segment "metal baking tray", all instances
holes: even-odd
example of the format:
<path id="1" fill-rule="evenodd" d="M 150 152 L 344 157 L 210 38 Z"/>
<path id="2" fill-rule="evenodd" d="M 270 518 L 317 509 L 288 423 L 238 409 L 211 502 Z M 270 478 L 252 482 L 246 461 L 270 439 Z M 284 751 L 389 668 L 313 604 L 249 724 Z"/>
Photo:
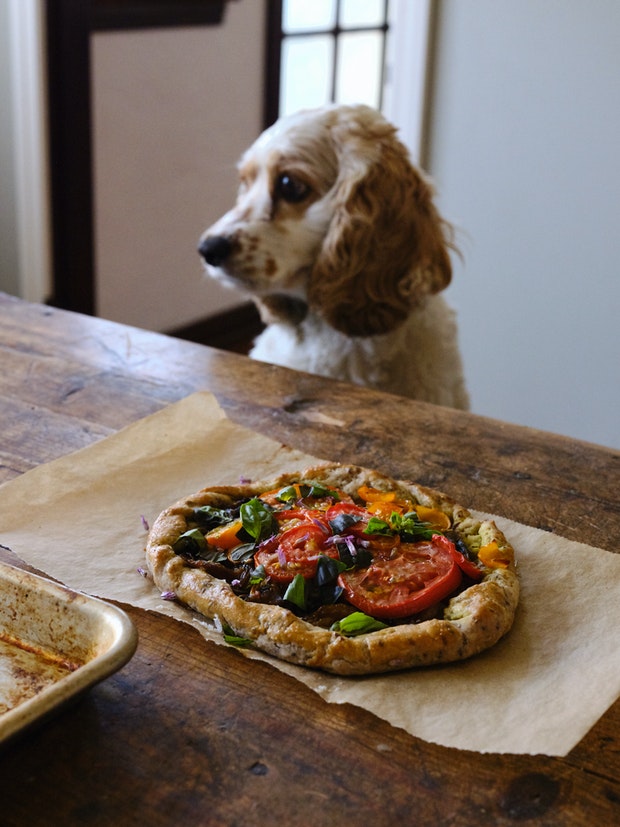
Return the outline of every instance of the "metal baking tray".
<path id="1" fill-rule="evenodd" d="M 119 608 L 99 599 L 67 588 L 40 576 L 0 562 L 0 744 L 36 722 L 47 717 L 79 694 L 117 671 L 129 661 L 137 647 L 137 631 L 128 616 Z"/>

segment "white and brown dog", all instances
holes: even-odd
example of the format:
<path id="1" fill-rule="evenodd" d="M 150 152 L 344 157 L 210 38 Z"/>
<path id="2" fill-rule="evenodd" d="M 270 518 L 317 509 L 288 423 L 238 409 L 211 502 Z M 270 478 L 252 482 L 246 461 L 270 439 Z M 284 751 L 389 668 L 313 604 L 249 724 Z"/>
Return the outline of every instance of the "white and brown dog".
<path id="1" fill-rule="evenodd" d="M 201 236 L 199 250 L 209 274 L 219 281 L 250 293 L 267 327 L 257 338 L 249 356 L 260 360 L 360 384 L 438 404 L 467 409 L 468 405 L 453 313 L 439 294 L 451 281 L 450 228 L 434 208 L 432 186 L 413 165 L 394 128 L 377 111 L 365 106 L 328 106 L 282 118 L 263 133 L 242 157 L 239 166 L 240 186 L 236 205 Z"/>

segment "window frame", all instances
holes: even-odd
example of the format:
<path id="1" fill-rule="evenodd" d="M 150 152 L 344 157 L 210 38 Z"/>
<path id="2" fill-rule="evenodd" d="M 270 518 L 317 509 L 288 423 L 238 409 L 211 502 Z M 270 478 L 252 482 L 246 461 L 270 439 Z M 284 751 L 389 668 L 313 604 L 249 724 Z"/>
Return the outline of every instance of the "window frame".
<path id="1" fill-rule="evenodd" d="M 91 32 L 99 31 L 186 25 L 217 25 L 223 22 L 226 4 L 235 0 L 70 0 L 46 0 L 45 11 L 46 90 L 48 119 L 49 177 L 51 212 L 51 293 L 48 304 L 96 316 L 96 302 L 94 248 L 94 208 L 93 204 L 90 45 Z"/>
<path id="2" fill-rule="evenodd" d="M 344 34 L 363 32 L 379 32 L 382 36 L 381 51 L 382 55 L 381 74 L 379 81 L 379 104 L 378 108 L 382 109 L 385 84 L 385 75 L 388 50 L 388 36 L 391 27 L 390 16 L 390 6 L 393 0 L 382 0 L 384 21 L 381 25 L 341 27 L 338 14 L 341 0 L 336 0 L 337 6 L 336 20 L 333 26 L 303 32 L 287 33 L 283 31 L 283 16 L 282 12 L 283 0 L 267 0 L 267 32 L 265 96 L 264 113 L 265 126 L 270 126 L 280 115 L 280 93 L 283 43 L 287 39 L 328 34 L 334 38 L 334 49 L 331 79 L 330 100 L 335 101 L 337 82 L 338 53 L 340 37 Z"/>

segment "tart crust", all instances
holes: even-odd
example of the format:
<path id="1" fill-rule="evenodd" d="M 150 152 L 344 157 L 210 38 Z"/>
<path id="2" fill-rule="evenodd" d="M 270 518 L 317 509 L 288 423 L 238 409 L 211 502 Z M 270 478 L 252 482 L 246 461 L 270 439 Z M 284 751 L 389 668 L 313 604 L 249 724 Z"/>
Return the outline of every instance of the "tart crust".
<path id="1" fill-rule="evenodd" d="M 353 465 L 325 464 L 248 485 L 209 487 L 181 500 L 160 513 L 149 534 L 146 550 L 147 563 L 157 587 L 163 591 L 172 591 L 180 602 L 203 615 L 230 627 L 236 635 L 251 640 L 256 648 L 285 661 L 342 675 L 363 675 L 452 662 L 471 657 L 491 647 L 511 629 L 519 598 L 519 584 L 512 547 L 494 522 L 476 520 L 467 509 L 453 502 L 441 492 L 402 480 L 396 481 L 376 471 Z M 356 499 L 358 488 L 364 485 L 391 492 L 420 504 L 439 509 L 450 517 L 453 527 L 469 547 L 474 550 L 495 540 L 510 563 L 506 568 L 489 568 L 481 581 L 467 588 L 449 601 L 442 617 L 415 623 L 405 623 L 352 637 L 311 624 L 281 606 L 249 602 L 236 595 L 228 583 L 188 564 L 173 550 L 173 544 L 187 528 L 194 508 L 205 505 L 224 507 L 241 498 L 255 496 L 301 480 L 338 488 Z"/>

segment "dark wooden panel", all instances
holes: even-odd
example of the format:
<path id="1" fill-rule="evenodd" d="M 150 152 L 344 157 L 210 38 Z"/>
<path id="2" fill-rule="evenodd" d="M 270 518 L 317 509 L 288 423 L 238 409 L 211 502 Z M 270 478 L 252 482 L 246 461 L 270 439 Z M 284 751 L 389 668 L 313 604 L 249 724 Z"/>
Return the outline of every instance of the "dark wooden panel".
<path id="1" fill-rule="evenodd" d="M 48 0 L 46 7 L 47 19 L 47 50 L 49 133 L 51 189 L 53 281 L 52 304 L 90 314 L 95 311 L 91 122 L 90 87 L 90 0 Z"/>
<path id="2" fill-rule="evenodd" d="M 110 30 L 140 28 L 189 26 L 198 25 L 215 25 L 222 22 L 227 0 L 92 0 L 92 27 L 97 30 Z"/>
<path id="3" fill-rule="evenodd" d="M 93 30 L 138 28 L 160 26 L 210 25 L 222 22 L 226 3 L 237 0 L 98 0 L 46 0 L 46 29 L 48 124 L 52 226 L 52 254 L 53 288 L 49 304 L 87 314 L 97 314 L 94 239 L 94 217 L 90 37 Z"/>

